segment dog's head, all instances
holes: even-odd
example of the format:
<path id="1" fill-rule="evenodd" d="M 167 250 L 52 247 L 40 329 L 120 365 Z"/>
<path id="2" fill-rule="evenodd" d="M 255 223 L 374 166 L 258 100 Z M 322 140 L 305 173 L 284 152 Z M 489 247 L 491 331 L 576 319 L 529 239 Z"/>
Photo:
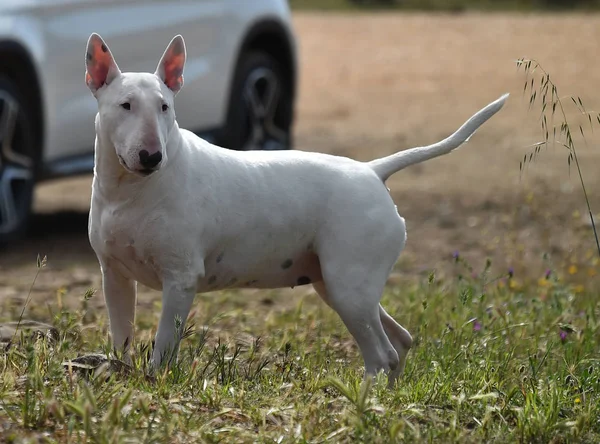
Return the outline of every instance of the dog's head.
<path id="1" fill-rule="evenodd" d="M 174 98 L 183 85 L 183 72 L 186 56 L 185 42 L 180 35 L 173 38 L 162 56 L 154 74 L 144 73 L 122 73 L 116 63 L 109 48 L 99 35 L 94 33 L 88 40 L 86 55 L 86 84 L 97 99 L 99 119 L 97 130 L 113 144 L 122 167 L 132 173 L 145 176 L 163 167 L 167 160 L 166 144 L 170 133 L 175 125 Z"/>

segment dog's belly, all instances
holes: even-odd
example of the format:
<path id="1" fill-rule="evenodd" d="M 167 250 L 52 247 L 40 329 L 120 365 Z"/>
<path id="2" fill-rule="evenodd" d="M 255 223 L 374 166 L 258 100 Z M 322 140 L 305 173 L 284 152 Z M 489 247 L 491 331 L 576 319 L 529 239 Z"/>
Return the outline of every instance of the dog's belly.
<path id="1" fill-rule="evenodd" d="M 305 252 L 280 261 L 273 259 L 265 259 L 249 263 L 244 263 L 236 256 L 226 258 L 219 255 L 205 259 L 205 277 L 198 279 L 197 292 L 206 292 L 237 288 L 246 288 L 269 289 L 307 285 L 322 280 L 322 276 L 318 256 L 311 252 Z M 132 249 L 128 252 L 125 250 L 111 257 L 112 262 L 123 275 L 144 285 L 155 290 L 162 290 L 162 283 L 160 267 L 151 256 L 147 258 L 140 258 Z"/>
<path id="2" fill-rule="evenodd" d="M 205 275 L 198 283 L 198 292 L 213 291 L 231 288 L 251 288 L 268 289 L 300 286 L 323 280 L 318 256 L 313 252 L 307 250 L 288 255 L 284 258 L 273 256 L 262 256 L 255 257 L 249 262 L 240 256 L 233 253 L 228 255 L 221 252 L 206 258 L 205 263 Z"/>

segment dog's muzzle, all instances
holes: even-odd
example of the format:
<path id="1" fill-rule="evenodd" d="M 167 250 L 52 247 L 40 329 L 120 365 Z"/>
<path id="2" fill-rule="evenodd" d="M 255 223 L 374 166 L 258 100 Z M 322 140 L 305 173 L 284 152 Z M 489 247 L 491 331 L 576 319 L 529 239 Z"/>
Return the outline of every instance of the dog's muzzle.
<path id="1" fill-rule="evenodd" d="M 125 169 L 131 173 L 144 177 L 146 177 L 159 170 L 158 163 L 155 167 L 151 168 L 145 167 L 142 164 L 142 168 L 138 168 L 134 169 L 129 167 L 123 157 L 119 155 L 119 160 L 121 164 Z"/>

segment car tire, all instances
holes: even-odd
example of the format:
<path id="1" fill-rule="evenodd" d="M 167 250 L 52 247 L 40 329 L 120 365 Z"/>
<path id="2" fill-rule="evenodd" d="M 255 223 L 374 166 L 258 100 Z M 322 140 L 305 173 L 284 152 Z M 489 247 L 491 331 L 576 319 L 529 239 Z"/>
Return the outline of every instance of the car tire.
<path id="1" fill-rule="evenodd" d="M 0 245 L 18 240 L 25 232 L 30 215 L 33 198 L 38 152 L 35 147 L 31 114 L 15 83 L 7 77 L 0 75 Z"/>
<path id="2" fill-rule="evenodd" d="M 238 64 L 231 90 L 226 124 L 221 136 L 217 138 L 217 144 L 223 147 L 236 150 L 286 150 L 292 148 L 292 136 L 291 131 L 293 116 L 293 101 L 290 80 L 286 79 L 281 68 L 274 58 L 263 52 L 252 51 L 242 55 Z"/>

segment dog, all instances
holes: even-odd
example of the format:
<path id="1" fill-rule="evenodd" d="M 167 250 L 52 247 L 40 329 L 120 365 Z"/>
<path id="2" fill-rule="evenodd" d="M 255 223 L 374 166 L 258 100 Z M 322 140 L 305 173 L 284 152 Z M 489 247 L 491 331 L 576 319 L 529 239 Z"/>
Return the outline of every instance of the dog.
<path id="1" fill-rule="evenodd" d="M 153 370 L 176 359 L 179 344 L 195 294 L 234 288 L 268 289 L 311 285 L 325 303 L 335 310 L 357 343 L 364 361 L 365 377 L 385 371 L 391 386 L 403 372 L 413 337 L 379 305 L 389 275 L 406 243 L 406 227 L 384 183 L 391 175 L 407 167 L 451 152 L 465 142 L 479 127 L 503 107 L 508 93 L 476 113 L 451 136 L 433 145 L 409 149 L 367 163 L 320 153 L 296 151 L 235 151 L 216 146 L 177 125 L 173 100 L 182 87 L 186 52 L 184 40 L 180 35 L 173 38 L 164 52 L 154 73 L 122 73 L 103 39 L 94 32 L 87 42 L 85 82 L 97 100 L 95 159 L 88 236 L 99 262 L 114 349 L 125 352 L 133 339 L 137 281 L 162 293 L 162 309 L 150 362 Z"/>

